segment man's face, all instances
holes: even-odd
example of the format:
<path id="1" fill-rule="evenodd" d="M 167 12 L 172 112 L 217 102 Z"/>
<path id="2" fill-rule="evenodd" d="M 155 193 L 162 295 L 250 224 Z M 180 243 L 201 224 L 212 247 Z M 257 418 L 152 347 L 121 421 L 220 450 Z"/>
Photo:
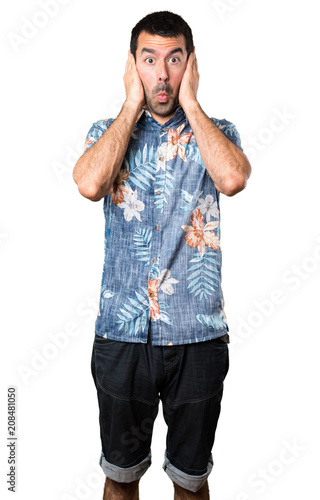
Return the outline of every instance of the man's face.
<path id="1" fill-rule="evenodd" d="M 136 55 L 136 66 L 144 88 L 146 104 L 153 117 L 160 123 L 165 123 L 174 113 L 179 104 L 179 94 L 180 84 L 186 69 L 188 56 L 186 49 L 185 37 L 181 35 L 171 38 L 152 35 L 144 31 L 139 34 Z"/>

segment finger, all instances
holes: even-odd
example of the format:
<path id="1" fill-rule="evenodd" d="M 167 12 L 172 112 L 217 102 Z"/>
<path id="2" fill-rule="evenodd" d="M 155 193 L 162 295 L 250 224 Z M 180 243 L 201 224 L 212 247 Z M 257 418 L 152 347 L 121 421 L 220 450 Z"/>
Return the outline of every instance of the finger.
<path id="1" fill-rule="evenodd" d="M 126 67 L 125 68 L 127 72 L 127 70 L 129 65 L 130 59 L 130 49 L 128 52 L 128 57 L 126 63 Z"/>
<path id="2" fill-rule="evenodd" d="M 186 70 L 190 69 L 192 67 L 193 61 L 193 56 L 194 58 L 193 52 L 191 52 L 188 58 L 187 65 L 187 66 Z"/>
<path id="3" fill-rule="evenodd" d="M 194 51 L 194 67 L 196 71 L 197 73 L 198 71 L 198 62 L 197 57 L 195 53 L 195 48 Z"/>
<path id="4" fill-rule="evenodd" d="M 135 63 L 134 60 L 133 56 L 130 52 L 127 62 L 126 67 L 127 71 L 133 70 L 132 69 Z"/>
<path id="5" fill-rule="evenodd" d="M 195 52 L 193 52 L 193 66 L 196 70 L 197 68 L 197 63 L 198 65 L 197 61 L 197 58 Z"/>
<path id="6" fill-rule="evenodd" d="M 134 59 L 134 57 L 130 49 L 128 51 L 128 59 L 127 60 L 129 61 L 133 59 Z"/>
<path id="7" fill-rule="evenodd" d="M 193 50 L 194 60 L 197 61 L 197 55 L 196 57 L 195 46 Z"/>
<path id="8" fill-rule="evenodd" d="M 132 69 L 136 67 L 136 62 L 134 57 L 132 53 L 130 55 L 130 68 Z"/>

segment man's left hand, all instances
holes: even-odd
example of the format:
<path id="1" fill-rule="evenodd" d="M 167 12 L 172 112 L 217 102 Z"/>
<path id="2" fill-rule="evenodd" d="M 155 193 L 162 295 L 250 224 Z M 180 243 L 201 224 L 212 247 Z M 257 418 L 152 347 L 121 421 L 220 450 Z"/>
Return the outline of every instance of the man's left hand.
<path id="1" fill-rule="evenodd" d="M 197 92 L 199 83 L 199 76 L 197 59 L 195 53 L 195 48 L 189 56 L 187 67 L 181 82 L 179 94 L 179 100 L 180 104 L 184 109 L 192 101 L 196 101 Z"/>

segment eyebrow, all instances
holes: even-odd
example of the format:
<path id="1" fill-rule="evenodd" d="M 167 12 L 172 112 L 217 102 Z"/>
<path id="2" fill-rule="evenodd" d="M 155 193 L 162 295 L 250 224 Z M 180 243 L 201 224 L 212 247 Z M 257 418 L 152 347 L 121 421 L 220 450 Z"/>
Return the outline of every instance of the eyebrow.
<path id="1" fill-rule="evenodd" d="M 141 51 L 141 55 L 145 52 L 153 54 L 155 54 L 158 52 L 155 50 L 150 48 L 144 47 Z M 183 52 L 182 48 L 178 47 L 170 51 L 167 55 L 168 56 L 172 55 L 176 53 L 180 53 L 183 54 Z"/>

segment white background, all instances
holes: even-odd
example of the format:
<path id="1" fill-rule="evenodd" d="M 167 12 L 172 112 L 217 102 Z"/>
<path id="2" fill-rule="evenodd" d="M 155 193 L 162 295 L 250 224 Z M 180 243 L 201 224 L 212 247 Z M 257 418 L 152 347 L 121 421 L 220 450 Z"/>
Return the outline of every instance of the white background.
<path id="1" fill-rule="evenodd" d="M 150 11 L 169 9 L 183 16 L 193 29 L 200 74 L 199 101 L 208 115 L 235 122 L 254 170 L 245 190 L 232 198 L 221 196 L 223 268 L 223 287 L 232 342 L 230 346 L 230 370 L 226 380 L 223 404 L 213 454 L 215 465 L 208 483 L 214 500 L 238 500 L 319 498 L 319 371 L 319 267 L 320 263 L 318 118 L 319 114 L 318 41 L 317 3 L 313 1 L 273 0 L 170 1 L 109 2 L 100 0 L 78 1 L 21 0 L 6 3 L 6 13 L 2 17 L 1 139 L 0 232 L 1 282 L 1 347 L 0 498 L 14 498 L 5 485 L 8 468 L 6 397 L 8 386 L 17 386 L 18 443 L 17 448 L 17 499 L 49 500 L 102 499 L 103 475 L 98 464 L 100 449 L 97 398 L 89 369 L 103 260 L 104 225 L 101 201 L 95 204 L 81 197 L 72 179 L 72 168 L 81 153 L 86 133 L 95 120 L 117 116 L 124 98 L 123 75 L 132 27 Z M 172 499 L 173 486 L 161 468 L 165 446 L 165 425 L 160 415 L 156 422 L 152 447 L 153 465 L 141 481 L 141 499 Z M 59 337 L 64 346 L 53 347 Z M 45 11 L 50 2 L 51 14 Z"/>

